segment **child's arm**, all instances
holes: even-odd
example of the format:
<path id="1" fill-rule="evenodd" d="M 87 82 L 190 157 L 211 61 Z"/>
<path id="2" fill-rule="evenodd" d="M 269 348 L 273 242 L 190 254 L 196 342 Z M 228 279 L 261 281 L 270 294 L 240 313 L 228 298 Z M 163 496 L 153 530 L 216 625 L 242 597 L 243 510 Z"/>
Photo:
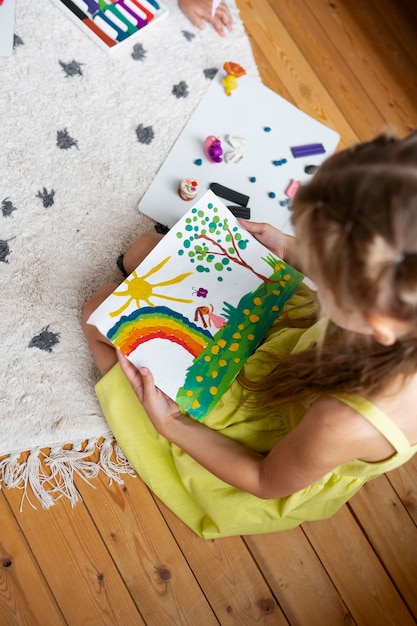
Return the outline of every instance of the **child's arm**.
<path id="1" fill-rule="evenodd" d="M 182 11 L 196 27 L 203 29 L 205 26 L 205 22 L 211 23 L 220 36 L 224 36 L 224 27 L 226 27 L 229 31 L 232 30 L 233 21 L 229 10 L 224 0 L 218 6 L 213 17 L 212 14 L 212 0 L 178 0 L 179 7 Z"/>
<path id="2" fill-rule="evenodd" d="M 118 352 L 120 364 L 124 372 L 157 431 L 191 456 L 199 463 L 219 478 L 229 484 L 261 498 L 273 498 L 287 496 L 313 483 L 342 463 L 366 454 L 367 444 L 361 432 L 344 419 L 334 419 L 339 411 L 353 411 L 332 398 L 324 398 L 314 403 L 298 426 L 276 445 L 266 457 L 246 447 L 207 427 L 203 424 L 180 413 L 178 405 L 155 387 L 152 375 L 146 368 L 137 369 Z M 365 421 L 358 414 L 359 420 Z"/>

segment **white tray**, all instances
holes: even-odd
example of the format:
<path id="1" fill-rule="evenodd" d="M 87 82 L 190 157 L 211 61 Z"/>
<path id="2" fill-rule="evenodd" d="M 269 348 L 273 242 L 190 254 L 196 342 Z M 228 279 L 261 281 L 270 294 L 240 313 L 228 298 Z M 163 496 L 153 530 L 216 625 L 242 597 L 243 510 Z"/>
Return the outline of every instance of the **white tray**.
<path id="1" fill-rule="evenodd" d="M 209 187 L 210 183 L 216 182 L 240 192 L 250 197 L 251 220 L 271 223 L 291 234 L 290 209 L 279 204 L 287 198 L 285 193 L 292 180 L 304 182 L 312 177 L 304 172 L 305 165 L 317 165 L 334 152 L 339 141 L 339 134 L 310 117 L 258 81 L 245 76 L 238 79 L 238 88 L 228 97 L 220 81 L 225 75 L 224 70 L 219 70 L 151 184 L 139 203 L 139 210 L 159 222 L 170 227 L 190 209 L 190 202 L 182 200 L 178 194 L 178 184 L 182 178 L 191 178 L 199 181 L 201 196 Z M 245 155 L 241 163 L 211 163 L 204 154 L 203 145 L 208 135 L 214 135 L 221 140 L 224 153 L 234 149 L 226 142 L 226 135 L 238 136 L 246 140 L 244 147 L 238 151 Z M 326 154 L 300 158 L 292 157 L 291 147 L 318 143 L 323 144 Z M 285 165 L 275 166 L 272 161 L 287 159 Z M 194 164 L 197 159 L 202 159 L 202 166 Z M 251 177 L 255 177 L 257 182 L 250 182 Z M 268 197 L 270 193 L 275 193 L 275 198 Z M 224 201 L 226 205 L 234 202 Z"/>

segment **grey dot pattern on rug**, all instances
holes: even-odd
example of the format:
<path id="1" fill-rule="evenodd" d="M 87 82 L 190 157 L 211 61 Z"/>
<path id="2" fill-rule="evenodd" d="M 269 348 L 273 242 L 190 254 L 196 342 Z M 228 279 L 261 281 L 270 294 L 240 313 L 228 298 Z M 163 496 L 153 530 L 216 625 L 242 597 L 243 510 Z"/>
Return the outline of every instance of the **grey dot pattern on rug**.
<path id="1" fill-rule="evenodd" d="M 152 126 L 148 126 L 146 127 L 142 124 L 140 124 L 136 129 L 136 134 L 138 142 L 148 145 L 152 143 L 152 141 L 154 138 L 154 131 Z"/>
<path id="2" fill-rule="evenodd" d="M 178 98 L 184 98 L 188 96 L 189 95 L 188 86 L 186 82 L 184 81 L 180 81 L 179 83 L 173 86 L 172 93 Z"/>
<path id="3" fill-rule="evenodd" d="M 9 244 L 9 240 L 10 241 L 16 237 L 12 237 L 11 239 L 6 240 L 0 239 L 0 262 L 9 264 L 9 260 L 8 258 L 11 252 Z M 3 217 L 11 217 L 13 212 L 16 208 L 9 199 L 7 196 L 2 202 L 1 207 Z"/>
<path id="4" fill-rule="evenodd" d="M 195 38 L 195 34 L 192 33 L 188 31 L 184 30 L 183 29 L 182 34 L 187 41 L 191 41 Z"/>
<path id="5" fill-rule="evenodd" d="M 131 55 L 132 58 L 137 61 L 143 61 L 145 58 L 147 53 L 142 44 L 138 43 L 133 46 L 133 49 Z"/>
<path id="6" fill-rule="evenodd" d="M 36 347 L 43 351 L 52 352 L 52 348 L 59 343 L 60 339 L 60 333 L 56 333 L 49 330 L 49 326 L 47 326 L 37 335 L 32 338 L 29 343 L 29 347 Z"/>
<path id="7" fill-rule="evenodd" d="M 19 35 L 15 34 L 14 33 L 14 38 L 13 45 L 14 49 L 15 49 L 20 46 L 24 45 L 24 43 L 22 39 Z"/>
<path id="8" fill-rule="evenodd" d="M 212 80 L 218 71 L 218 68 L 213 68 L 205 68 L 203 72 L 206 79 Z"/>
<path id="9" fill-rule="evenodd" d="M 6 217 L 11 216 L 13 211 L 17 210 L 16 208 L 9 199 L 10 198 L 4 198 L 2 202 L 1 207 L 2 213 L 4 217 Z"/>
<path id="10" fill-rule="evenodd" d="M 42 191 L 43 192 L 39 191 L 36 195 L 36 197 L 41 199 L 43 204 L 44 208 L 48 208 L 52 206 L 54 203 L 54 198 L 55 192 L 52 188 L 50 192 L 49 193 L 45 187 L 44 187 Z"/>
<path id="11" fill-rule="evenodd" d="M 83 64 L 78 62 L 74 60 L 68 63 L 62 62 L 64 61 L 59 60 L 59 63 L 63 70 L 67 76 L 67 77 L 82 76 L 82 71 L 81 67 Z"/>
<path id="12" fill-rule="evenodd" d="M 0 262 L 9 263 L 9 261 L 7 258 L 9 255 L 11 251 L 9 246 L 7 242 L 11 240 L 0 240 Z"/>
<path id="13" fill-rule="evenodd" d="M 62 130 L 57 130 L 57 145 L 60 149 L 67 150 L 74 146 L 78 148 L 78 141 L 71 137 L 68 132 L 67 127 Z"/>

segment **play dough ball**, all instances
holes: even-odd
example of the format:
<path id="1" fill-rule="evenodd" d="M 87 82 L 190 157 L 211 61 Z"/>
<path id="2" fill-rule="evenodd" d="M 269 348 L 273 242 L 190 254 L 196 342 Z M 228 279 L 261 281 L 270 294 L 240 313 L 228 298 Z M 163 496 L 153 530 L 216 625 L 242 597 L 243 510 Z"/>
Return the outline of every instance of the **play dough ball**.
<path id="1" fill-rule="evenodd" d="M 189 179 L 184 179 L 180 182 L 179 187 L 179 194 L 182 199 L 186 201 L 194 200 L 199 191 L 199 184 L 197 181 L 187 178 Z"/>

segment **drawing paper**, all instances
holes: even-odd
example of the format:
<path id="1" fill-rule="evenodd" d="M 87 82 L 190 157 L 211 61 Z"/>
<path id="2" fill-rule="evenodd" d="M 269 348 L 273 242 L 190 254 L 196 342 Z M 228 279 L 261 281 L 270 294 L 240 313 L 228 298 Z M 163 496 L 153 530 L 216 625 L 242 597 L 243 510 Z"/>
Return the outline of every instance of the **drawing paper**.
<path id="1" fill-rule="evenodd" d="M 137 366 L 147 366 L 153 373 L 156 385 L 196 418 L 203 418 L 217 402 L 261 340 L 303 278 L 301 274 L 275 256 L 244 229 L 214 193 L 207 191 L 151 252 L 138 267 L 102 304 L 88 319 Z"/>

